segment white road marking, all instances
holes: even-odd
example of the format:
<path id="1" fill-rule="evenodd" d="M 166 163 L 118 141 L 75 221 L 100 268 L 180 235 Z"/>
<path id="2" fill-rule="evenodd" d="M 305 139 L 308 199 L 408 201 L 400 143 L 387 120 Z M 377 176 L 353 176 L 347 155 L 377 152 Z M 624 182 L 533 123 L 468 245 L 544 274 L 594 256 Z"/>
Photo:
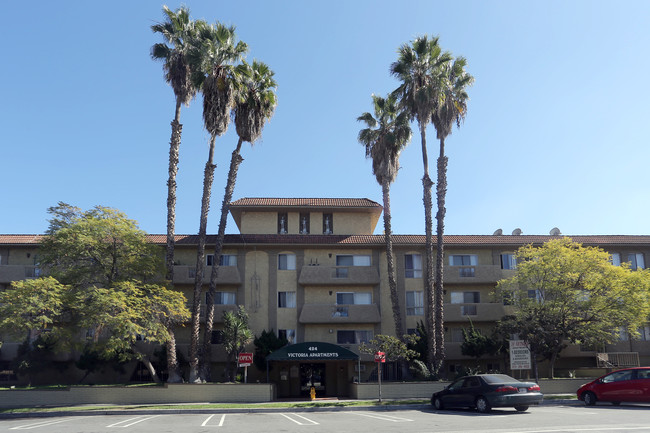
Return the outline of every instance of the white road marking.
<path id="1" fill-rule="evenodd" d="M 109 428 L 113 427 L 122 428 L 126 428 L 144 421 L 152 419 L 160 416 L 162 415 L 155 415 L 151 416 L 141 416 L 121 421 L 107 426 Z M 124 423 L 129 423 L 127 424 Z"/>
<path id="2" fill-rule="evenodd" d="M 295 417 L 301 418 L 306 421 L 307 421 L 307 423 L 303 423 L 298 420 L 294 419 L 286 414 L 280 413 L 280 415 L 281 415 L 295 423 L 299 425 L 316 425 L 320 424 L 303 416 L 293 413 L 289 414 Z"/>
<path id="3" fill-rule="evenodd" d="M 212 414 L 214 415 L 211 415 L 203 422 L 201 426 L 203 427 L 208 426 L 207 423 L 217 414 Z M 219 424 L 216 426 L 221 427 L 223 426 L 226 414 L 222 414 Z"/>
<path id="4" fill-rule="evenodd" d="M 397 422 L 409 422 L 414 421 L 411 419 L 391 416 L 389 415 L 380 415 L 370 414 L 358 412 L 349 412 L 352 414 L 369 417 L 386 421 Z"/>
<path id="5" fill-rule="evenodd" d="M 10 428 L 10 430 L 24 430 L 38 428 L 56 424 L 65 422 L 71 420 L 71 418 L 67 418 L 65 419 L 53 421 L 38 421 L 40 422 L 24 425 L 18 426 Z M 81 418 L 77 418 L 75 419 L 79 419 Z"/>

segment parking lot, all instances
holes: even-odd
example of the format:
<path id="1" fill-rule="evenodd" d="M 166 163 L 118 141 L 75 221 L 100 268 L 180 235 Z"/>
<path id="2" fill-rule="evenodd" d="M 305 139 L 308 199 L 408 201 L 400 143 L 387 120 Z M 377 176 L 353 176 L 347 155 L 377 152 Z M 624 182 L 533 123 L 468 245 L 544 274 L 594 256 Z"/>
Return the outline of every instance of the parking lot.
<path id="1" fill-rule="evenodd" d="M 531 408 L 528 412 L 518 413 L 511 409 L 495 410 L 489 414 L 479 414 L 472 410 L 453 410 L 436 412 L 430 409 L 385 411 L 359 410 L 336 410 L 322 411 L 255 413 L 206 413 L 180 414 L 166 413 L 72 416 L 8 419 L 0 420 L 0 431 L 30 430 L 36 432 L 66 433 L 131 431 L 136 432 L 304 432 L 411 432 L 516 432 L 537 433 L 582 432 L 627 432 L 650 431 L 650 407 L 626 405 L 616 407 L 603 405 L 594 407 L 550 405 Z"/>

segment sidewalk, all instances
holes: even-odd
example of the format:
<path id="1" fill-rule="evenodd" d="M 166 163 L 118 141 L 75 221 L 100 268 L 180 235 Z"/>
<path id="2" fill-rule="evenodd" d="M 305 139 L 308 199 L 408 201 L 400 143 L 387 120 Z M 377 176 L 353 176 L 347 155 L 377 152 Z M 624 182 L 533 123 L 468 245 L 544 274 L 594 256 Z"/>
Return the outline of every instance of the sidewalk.
<path id="1" fill-rule="evenodd" d="M 201 405 L 194 403 L 190 404 L 156 405 L 121 405 L 115 404 L 115 409 L 111 409 L 110 405 L 95 405 L 52 408 L 33 408 L 28 412 L 14 412 L 0 413 L 0 419 L 53 417 L 62 416 L 128 415 L 169 414 L 262 413 L 287 412 L 285 411 L 297 412 L 365 411 L 421 410 L 432 411 L 431 405 L 425 401 L 421 403 L 406 403 L 417 399 L 410 399 L 400 404 L 400 400 L 385 401 L 383 405 L 378 405 L 377 400 L 355 400 L 317 399 L 313 401 L 303 400 L 279 401 L 264 403 L 255 403 L 236 405 L 242 407 L 191 408 L 187 406 Z M 585 404 L 575 399 L 561 398 L 565 395 L 558 396 L 548 395 L 555 398 L 545 399 L 541 405 L 570 405 L 575 406 Z M 204 402 L 205 405 L 219 405 L 219 403 Z M 102 407 L 93 411 L 94 407 Z"/>

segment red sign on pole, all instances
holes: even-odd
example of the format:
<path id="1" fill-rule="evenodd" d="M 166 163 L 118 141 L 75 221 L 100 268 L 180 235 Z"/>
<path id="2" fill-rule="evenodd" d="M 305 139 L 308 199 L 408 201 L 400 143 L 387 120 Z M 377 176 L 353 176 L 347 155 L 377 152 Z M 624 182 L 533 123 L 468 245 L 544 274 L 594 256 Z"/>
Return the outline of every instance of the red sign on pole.
<path id="1" fill-rule="evenodd" d="M 253 354 L 251 353 L 240 353 L 238 359 L 238 363 L 240 367 L 250 366 L 252 364 L 253 360 Z"/>
<path id="2" fill-rule="evenodd" d="M 374 358 L 376 363 L 377 362 L 385 363 L 386 361 L 384 352 L 376 352 Z"/>

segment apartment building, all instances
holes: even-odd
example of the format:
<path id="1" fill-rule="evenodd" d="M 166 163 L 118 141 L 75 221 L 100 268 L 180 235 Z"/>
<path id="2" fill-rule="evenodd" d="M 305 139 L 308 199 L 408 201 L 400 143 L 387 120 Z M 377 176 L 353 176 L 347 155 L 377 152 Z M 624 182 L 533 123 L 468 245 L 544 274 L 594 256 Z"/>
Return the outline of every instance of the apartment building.
<path id="1" fill-rule="evenodd" d="M 377 378 L 372 355 L 360 354 L 358 346 L 379 334 L 395 334 L 388 284 L 384 237 L 374 234 L 382 213 L 382 205 L 367 199 L 335 199 L 243 198 L 231 203 L 231 214 L 240 233 L 227 235 L 222 256 L 216 259 L 211 253 L 216 237 L 208 236 L 204 285 L 206 290 L 212 266 L 219 260 L 220 267 L 213 337 L 213 378 L 219 381 L 227 355 L 219 347 L 223 313 L 243 304 L 250 315 L 250 325 L 257 336 L 265 329 L 287 338 L 292 345 L 271 355 L 268 372 L 249 368 L 249 380 L 270 380 L 278 385 L 278 397 L 297 396 L 315 386 L 319 395 L 349 396 L 349 383 Z M 492 235 L 445 235 L 445 323 L 447 370 L 452 375 L 462 366 L 476 366 L 476 361 L 461 355 L 462 330 L 472 324 L 487 334 L 510 307 L 493 300 L 490 295 L 498 280 L 512 276 L 515 266 L 513 254 L 519 247 L 529 244 L 539 245 L 562 235 L 556 229 L 552 235 L 504 235 L 499 231 Z M 404 328 L 413 332 L 425 315 L 423 269 L 424 235 L 393 235 L 398 288 Z M 16 280 L 38 277 L 38 247 L 40 235 L 0 235 L 0 289 Z M 614 262 L 630 261 L 633 268 L 643 268 L 650 249 L 650 236 L 595 236 L 569 236 L 584 245 L 600 247 L 611 253 Z M 177 235 L 173 285 L 191 300 L 194 282 L 197 236 Z M 590 348 L 568 346 L 556 364 L 556 374 L 599 365 L 598 353 Z M 631 340 L 623 333 L 619 343 L 606 348 L 606 352 L 634 354 L 642 365 L 650 364 L 650 329 L 645 328 L 639 340 Z M 506 361 L 499 357 L 480 359 L 481 369 L 506 371 Z M 180 349 L 187 354 L 190 330 L 188 325 L 177 330 L 177 341 Z M 400 368 L 386 366 L 386 378 L 402 378 Z M 6 362 L 16 352 L 5 344 L 0 353 L 0 359 Z M 166 236 L 150 234 L 150 240 L 164 248 Z M 202 296 L 202 316 L 206 299 Z"/>

